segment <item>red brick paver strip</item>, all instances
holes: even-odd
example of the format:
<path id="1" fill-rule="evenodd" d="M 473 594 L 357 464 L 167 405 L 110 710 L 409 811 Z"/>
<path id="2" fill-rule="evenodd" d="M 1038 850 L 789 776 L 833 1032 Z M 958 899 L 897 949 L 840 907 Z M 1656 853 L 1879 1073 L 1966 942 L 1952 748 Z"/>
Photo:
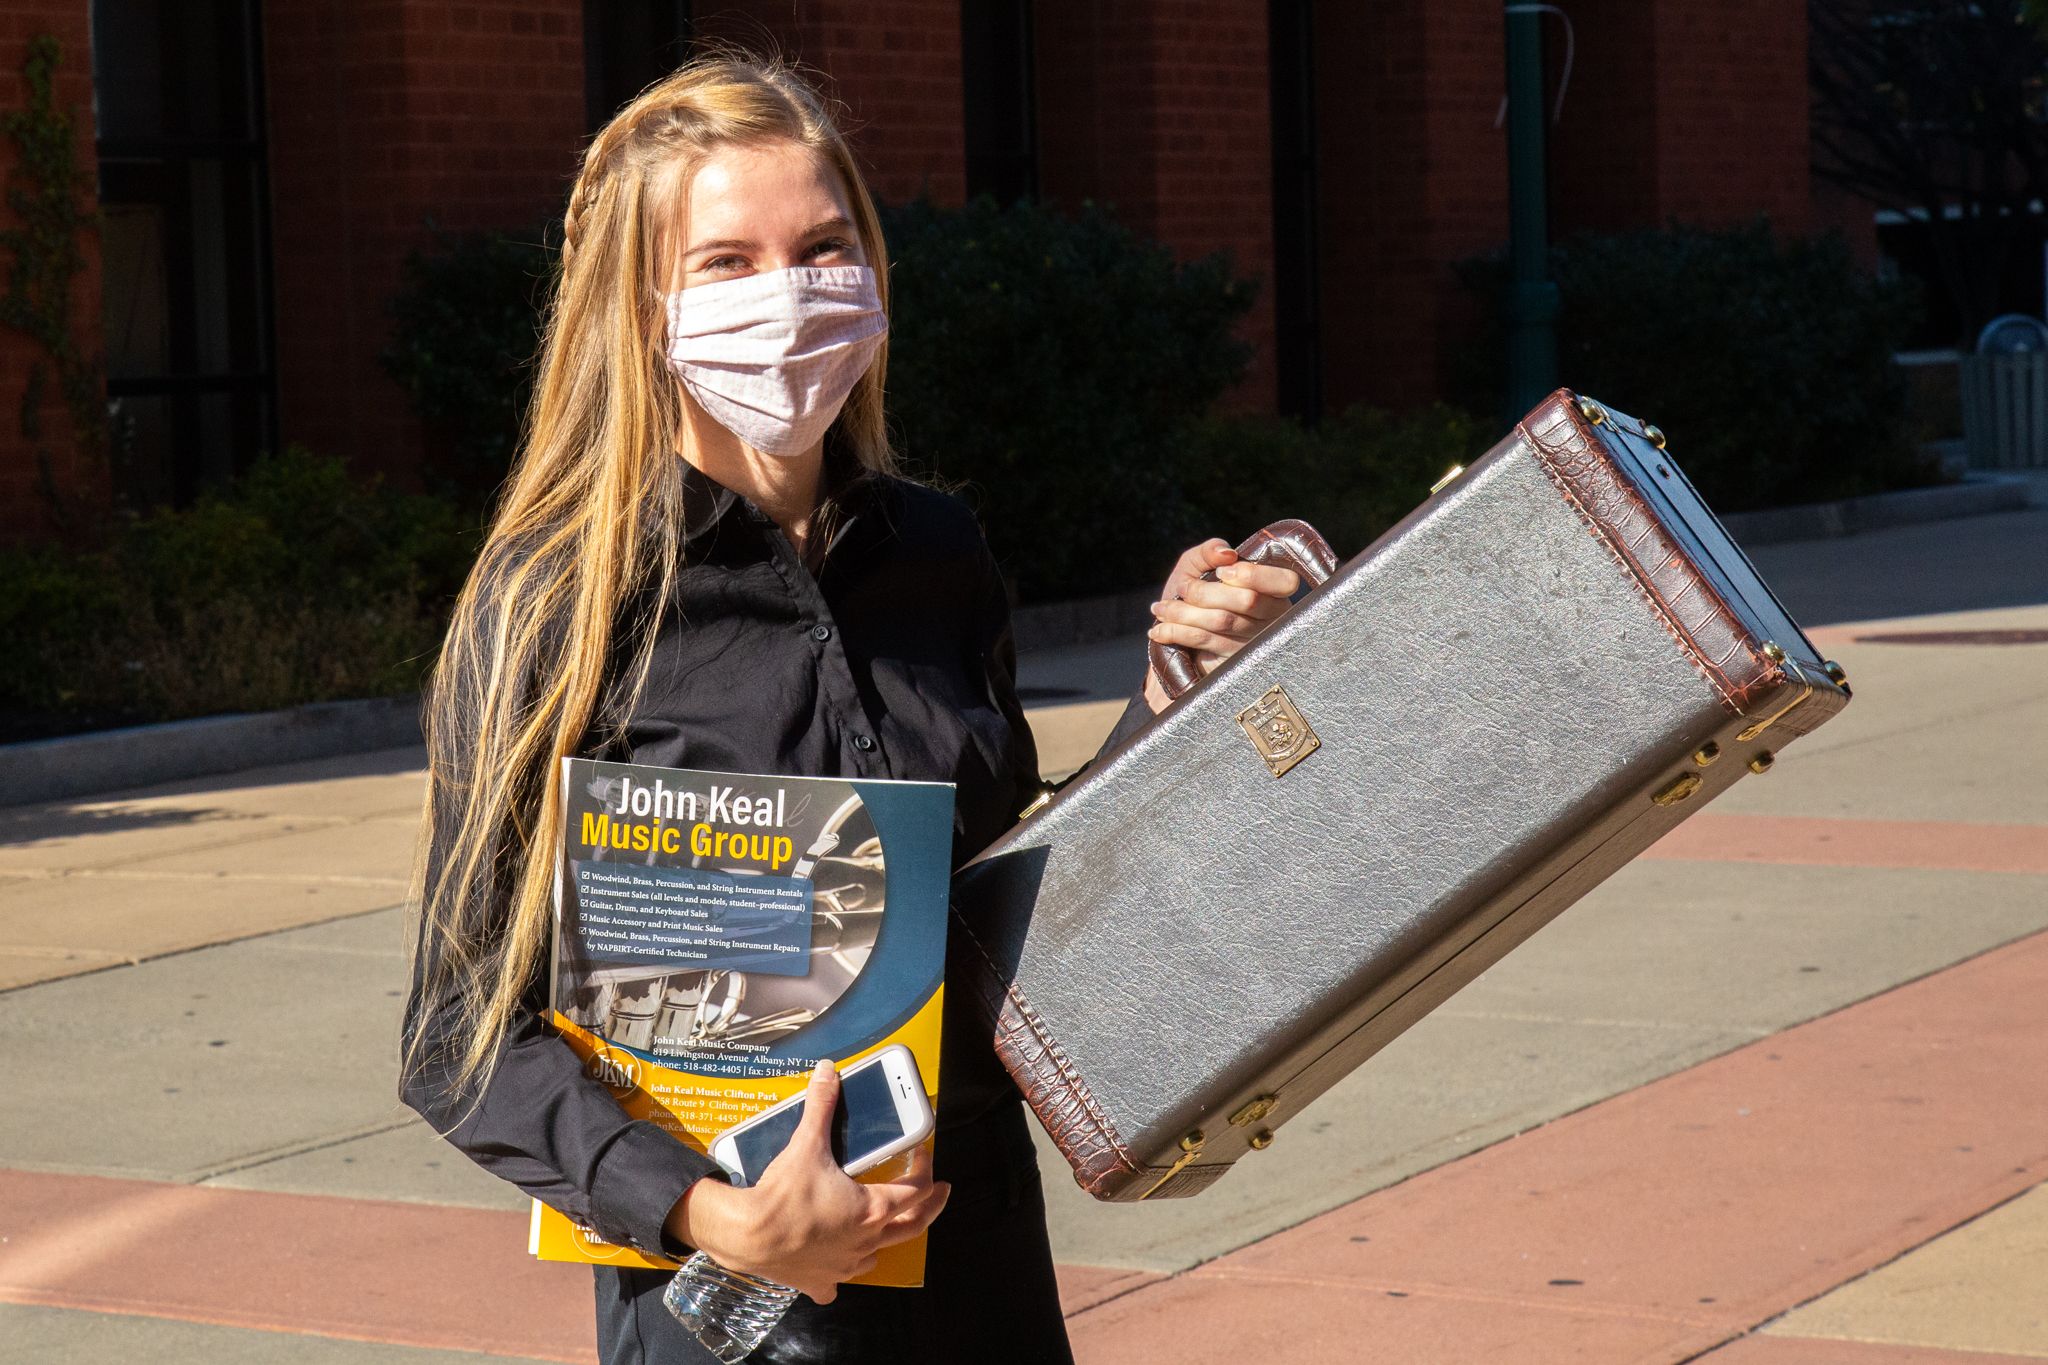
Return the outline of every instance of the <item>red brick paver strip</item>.
<path id="1" fill-rule="evenodd" d="M 1071 1320 L 1082 1365 L 1171 1360 L 1178 1365 L 1243 1361 L 1248 1342 L 1293 1363 L 1384 1360 L 1409 1365 L 1464 1365 L 1469 1361 L 1680 1362 L 1713 1348 L 2048 1178 L 2048 1091 L 2041 1058 L 2048 999 L 2048 934 L 2039 934 L 1604 1102 L 1353 1203 L 1159 1284 L 1137 1289 Z"/>
<path id="2" fill-rule="evenodd" d="M 2025 1357 L 2003 1354 L 1878 1343 L 1752 1335 L 1698 1358 L 1698 1365 L 2040 1365 L 2041 1356 Z"/>
<path id="3" fill-rule="evenodd" d="M 540 1262 L 525 1254 L 527 1219 L 517 1214 L 426 1205 L 0 1170 L 0 1301 L 147 1316 L 389 1344 L 512 1355 L 583 1365 L 596 1360 L 589 1271 Z"/>
<path id="4" fill-rule="evenodd" d="M 1059 1264 L 1056 1268 L 1062 1306 L 1068 1317 L 1099 1305 L 1130 1291 L 1162 1280 L 1165 1276 L 1157 1272 L 1122 1268 Z"/>
<path id="5" fill-rule="evenodd" d="M 538 1262 L 525 1253 L 527 1218 L 516 1214 L 408 1203 L 0 1170 L 0 1302 L 176 1319 L 207 1324 L 406 1346 L 468 1351 L 588 1365 L 595 1361 L 590 1273 L 580 1266 Z M 1160 1278 L 1149 1271 L 1064 1265 L 1058 1268 L 1063 1302 L 1071 1313 Z"/>
<path id="6" fill-rule="evenodd" d="M 2033 874 L 2048 874 L 2048 825 L 1886 820 L 1700 812 L 1645 850 L 1645 858 Z"/>

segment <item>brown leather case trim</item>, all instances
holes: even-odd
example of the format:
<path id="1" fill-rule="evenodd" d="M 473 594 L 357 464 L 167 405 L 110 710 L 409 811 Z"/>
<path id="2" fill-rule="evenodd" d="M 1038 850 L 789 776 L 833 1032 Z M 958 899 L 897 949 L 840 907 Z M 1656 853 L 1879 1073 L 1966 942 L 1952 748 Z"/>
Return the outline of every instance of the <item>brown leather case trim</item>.
<path id="1" fill-rule="evenodd" d="M 1094 1099 L 1091 1091 L 1014 984 L 1008 982 L 957 912 L 953 914 L 953 936 L 974 948 L 974 961 L 969 965 L 974 987 L 994 1030 L 994 1049 L 1073 1171 L 1077 1185 L 1099 1198 L 1145 1169 L 1131 1159 L 1112 1122 Z"/>
<path id="2" fill-rule="evenodd" d="M 1717 590 L 1698 573 L 1641 497 L 1613 467 L 1611 459 L 1585 423 L 1569 390 L 1559 389 L 1516 427 L 1592 534 L 1621 565 L 1694 666 L 1735 715 L 1745 714 L 1759 696 L 1785 681 L 1787 672 L 1765 660 Z M 1676 608 L 1690 596 L 1710 608 L 1696 623 L 1685 623 Z M 1624 539 L 1622 527 L 1639 521 L 1644 529 L 1631 541 Z"/>

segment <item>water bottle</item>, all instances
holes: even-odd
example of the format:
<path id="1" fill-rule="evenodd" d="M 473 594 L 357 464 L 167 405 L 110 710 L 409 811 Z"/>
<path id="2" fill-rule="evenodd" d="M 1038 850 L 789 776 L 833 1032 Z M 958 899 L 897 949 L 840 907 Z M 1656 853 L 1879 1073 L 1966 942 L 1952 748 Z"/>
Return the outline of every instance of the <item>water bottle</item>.
<path id="1" fill-rule="evenodd" d="M 665 1306 L 721 1362 L 739 1362 L 764 1340 L 798 1295 L 797 1289 L 724 1267 L 701 1250 L 694 1253 L 674 1275 L 662 1298 Z"/>

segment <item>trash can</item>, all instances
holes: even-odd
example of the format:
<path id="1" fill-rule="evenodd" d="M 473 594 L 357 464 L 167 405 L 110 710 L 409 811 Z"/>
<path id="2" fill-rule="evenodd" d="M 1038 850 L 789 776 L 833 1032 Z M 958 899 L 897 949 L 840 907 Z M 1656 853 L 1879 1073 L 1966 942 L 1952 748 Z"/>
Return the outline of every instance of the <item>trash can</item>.
<path id="1" fill-rule="evenodd" d="M 1979 335 L 1975 352 L 1960 359 L 1960 383 L 1967 462 L 1972 469 L 2048 467 L 2048 324 L 2026 314 L 2008 314 L 1990 321 Z"/>

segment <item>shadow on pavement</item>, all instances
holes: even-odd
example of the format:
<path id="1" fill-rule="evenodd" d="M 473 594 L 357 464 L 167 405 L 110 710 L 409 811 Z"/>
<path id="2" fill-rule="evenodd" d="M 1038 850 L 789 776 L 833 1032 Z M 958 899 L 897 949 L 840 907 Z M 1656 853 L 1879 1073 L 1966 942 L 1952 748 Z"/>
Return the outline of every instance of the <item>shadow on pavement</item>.
<path id="1" fill-rule="evenodd" d="M 0 809 L 0 847 L 40 841 L 79 838 L 151 828 L 188 826 L 233 814 L 194 806 L 168 807 L 146 807 L 107 802 L 102 798 L 81 798 L 81 804 L 56 803 L 51 805 Z"/>
<path id="2" fill-rule="evenodd" d="M 2026 509 L 1882 530 L 1837 539 L 1766 545 L 1748 551 L 1758 570 L 1800 625 L 1807 626 L 2048 603 L 2048 504 Z"/>
<path id="3" fill-rule="evenodd" d="M 269 787 L 299 787 L 348 778 L 399 776 L 424 768 L 425 748 L 414 746 L 285 763 L 37 804 L 0 808 L 0 847 L 36 841 L 72 838 L 142 829 L 187 826 L 209 821 L 247 818 L 251 814 L 244 803 L 213 805 L 207 799 L 217 794 Z"/>

